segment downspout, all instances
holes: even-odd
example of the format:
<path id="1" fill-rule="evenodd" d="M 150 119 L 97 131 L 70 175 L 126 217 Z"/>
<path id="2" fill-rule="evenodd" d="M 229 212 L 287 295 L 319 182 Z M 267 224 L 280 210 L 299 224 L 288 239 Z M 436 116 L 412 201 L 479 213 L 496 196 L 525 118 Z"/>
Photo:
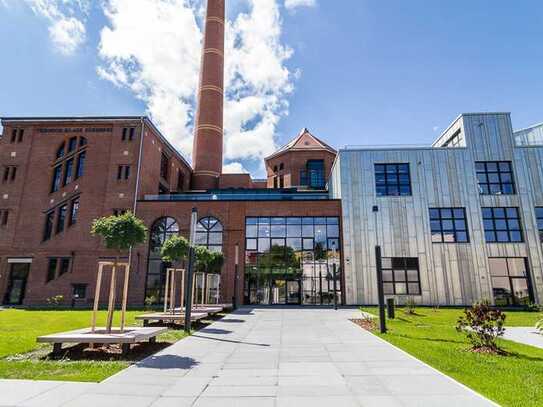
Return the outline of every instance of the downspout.
<path id="1" fill-rule="evenodd" d="M 139 191 L 140 181 L 141 166 L 143 151 L 143 143 L 144 133 L 145 117 L 140 117 L 141 126 L 140 143 L 138 155 L 138 160 L 136 178 L 135 192 L 134 196 L 133 207 L 133 214 L 136 215 L 138 195 Z M 132 246 L 129 250 L 128 264 L 131 265 L 132 257 Z"/>

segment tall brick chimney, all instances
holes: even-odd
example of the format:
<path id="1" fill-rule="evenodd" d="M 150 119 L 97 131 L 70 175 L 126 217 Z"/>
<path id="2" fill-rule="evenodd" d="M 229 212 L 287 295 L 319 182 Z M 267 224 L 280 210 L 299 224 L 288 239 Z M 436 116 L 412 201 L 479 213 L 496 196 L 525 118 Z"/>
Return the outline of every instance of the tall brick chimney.
<path id="1" fill-rule="evenodd" d="M 224 75 L 224 34 L 225 0 L 208 0 L 200 77 L 200 82 L 198 96 L 198 105 L 195 126 L 195 134 L 193 148 L 193 164 L 194 170 L 192 180 L 192 189 L 199 190 L 217 188 L 219 184 L 219 178 L 222 170 L 223 142 L 223 97 Z"/>

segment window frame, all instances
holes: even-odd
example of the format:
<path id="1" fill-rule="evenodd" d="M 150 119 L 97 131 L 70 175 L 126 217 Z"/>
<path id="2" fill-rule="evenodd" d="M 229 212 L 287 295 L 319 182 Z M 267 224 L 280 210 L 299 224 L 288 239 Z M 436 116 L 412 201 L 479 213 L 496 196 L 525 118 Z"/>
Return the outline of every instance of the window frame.
<path id="1" fill-rule="evenodd" d="M 429 210 L 429 216 L 431 239 L 432 243 L 439 244 L 469 244 L 470 240 L 469 227 L 467 219 L 466 208 L 464 207 L 431 207 Z M 447 241 L 445 238 L 445 232 L 452 232 L 454 239 L 453 241 Z M 458 229 L 455 221 L 460 221 L 460 220 L 464 222 L 465 229 Z M 452 229 L 445 229 L 443 226 L 444 221 L 451 221 Z M 462 241 L 458 241 L 458 234 L 463 232 L 466 236 L 466 240 Z M 437 241 L 434 240 L 434 232 L 440 232 L 441 240 Z M 440 228 L 434 230 L 432 223 L 435 222 L 439 222 Z M 446 211 L 451 211 L 451 217 L 444 217 L 442 213 Z M 439 211 L 439 218 L 432 217 L 432 211 Z M 462 211 L 463 217 L 457 217 L 455 212 L 460 210 Z"/>
<path id="2" fill-rule="evenodd" d="M 478 188 L 479 190 L 479 195 L 488 195 L 492 196 L 501 195 L 515 195 L 517 194 L 512 161 L 502 160 L 504 161 L 475 161 L 475 170 Z M 499 181 L 495 182 L 490 182 L 490 175 L 497 175 Z M 510 181 L 503 181 L 502 174 L 509 174 Z M 510 185 L 512 192 L 504 192 L 504 185 Z M 491 192 L 493 186 L 498 185 L 500 191 L 495 193 Z M 507 164 L 509 170 L 504 172 L 501 168 L 501 164 Z M 481 182 L 479 178 L 480 175 L 484 175 L 487 182 Z M 496 170 L 494 171 L 488 169 L 489 165 L 496 165 Z M 484 170 L 480 171 L 477 167 L 481 165 L 484 165 Z M 488 192 L 484 192 L 483 187 L 486 187 Z"/>
<path id="3" fill-rule="evenodd" d="M 521 213 L 518 207 L 481 207 L 481 215 L 483 222 L 483 229 L 486 243 L 524 243 L 524 236 L 521 218 Z M 498 232 L 506 232 L 509 240 L 498 240 Z M 510 228 L 509 223 L 510 220 L 516 220 L 518 223 L 518 229 Z M 520 240 L 511 240 L 512 232 L 518 232 L 520 236 Z M 497 221 L 503 221 L 507 228 L 497 228 Z M 516 214 L 516 217 L 509 217 L 508 214 L 509 210 L 515 210 Z M 487 229 L 485 221 L 492 221 L 492 229 Z M 497 210 L 502 210 L 504 213 L 504 217 L 496 216 Z M 488 237 L 489 232 L 494 234 L 494 239 L 489 241 Z M 485 212 L 489 210 L 493 216 L 489 217 L 485 216 Z"/>
<path id="4" fill-rule="evenodd" d="M 418 257 L 383 257 L 382 260 L 390 260 L 390 267 L 387 267 L 382 264 L 381 271 L 391 271 L 392 280 L 385 280 L 385 273 L 383 273 L 383 286 L 386 287 L 386 284 L 392 284 L 393 291 L 392 293 L 384 291 L 385 295 L 404 296 L 421 296 L 422 292 L 420 272 L 420 263 Z M 397 293 L 397 289 L 396 284 L 401 284 L 405 284 L 406 289 L 406 293 Z M 413 280 L 409 280 L 408 271 L 414 271 L 415 269 L 417 273 L 417 281 Z M 396 271 L 404 272 L 405 280 L 396 281 Z M 410 284 L 417 284 L 418 288 L 418 293 L 410 293 Z M 409 260 L 416 260 L 417 269 L 409 268 L 408 263 Z M 403 268 L 395 268 L 394 263 L 399 261 L 401 260 L 403 264 Z"/>
<path id="5" fill-rule="evenodd" d="M 374 163 L 375 195 L 377 198 L 388 197 L 403 197 L 412 196 L 413 194 L 410 166 L 410 162 L 398 162 L 390 163 Z M 400 180 L 400 176 L 407 173 L 407 182 Z M 378 174 L 384 174 L 384 178 L 382 182 L 378 178 Z M 408 193 L 402 193 L 402 187 L 408 187 Z M 401 166 L 407 168 L 407 172 L 401 172 L 400 170 Z M 397 193 L 388 193 L 393 188 L 397 188 Z M 392 173 L 388 171 L 388 167 L 396 167 Z M 389 182 L 389 178 L 394 178 L 396 183 Z M 385 194 L 379 191 L 384 187 Z M 381 166 L 384 171 L 377 171 Z"/>

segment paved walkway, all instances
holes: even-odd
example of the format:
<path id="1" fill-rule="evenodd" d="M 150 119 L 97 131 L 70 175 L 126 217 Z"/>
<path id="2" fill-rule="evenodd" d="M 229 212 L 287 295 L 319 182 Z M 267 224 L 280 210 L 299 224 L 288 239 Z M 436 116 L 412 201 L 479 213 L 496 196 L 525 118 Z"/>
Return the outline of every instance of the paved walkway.
<path id="1" fill-rule="evenodd" d="M 243 308 L 182 341 L 98 384 L 83 384 L 39 382 L 0 381 L 0 406 L 95 407 L 184 407 L 264 407 L 439 406 L 492 406 L 492 403 L 350 322 L 347 318 L 360 316 L 358 311 L 308 308 Z"/>
<path id="2" fill-rule="evenodd" d="M 506 327 L 505 332 L 503 338 L 513 341 L 543 349 L 543 335 L 538 332 L 534 327 Z"/>

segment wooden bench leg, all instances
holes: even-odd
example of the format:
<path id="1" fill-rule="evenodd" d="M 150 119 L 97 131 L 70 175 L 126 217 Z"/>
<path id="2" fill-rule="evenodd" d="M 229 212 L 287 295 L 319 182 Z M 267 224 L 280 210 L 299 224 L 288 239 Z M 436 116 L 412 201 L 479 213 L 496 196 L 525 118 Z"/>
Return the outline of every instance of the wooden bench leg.
<path id="1" fill-rule="evenodd" d="M 130 351 L 130 344 L 128 343 L 123 343 L 121 346 L 122 354 L 125 355 Z"/>
<path id="2" fill-rule="evenodd" d="M 53 355 L 57 356 L 60 355 L 62 348 L 62 343 L 54 343 L 53 346 Z"/>
<path id="3" fill-rule="evenodd" d="M 156 337 L 153 337 L 149 338 L 149 343 L 153 344 L 156 343 Z"/>

